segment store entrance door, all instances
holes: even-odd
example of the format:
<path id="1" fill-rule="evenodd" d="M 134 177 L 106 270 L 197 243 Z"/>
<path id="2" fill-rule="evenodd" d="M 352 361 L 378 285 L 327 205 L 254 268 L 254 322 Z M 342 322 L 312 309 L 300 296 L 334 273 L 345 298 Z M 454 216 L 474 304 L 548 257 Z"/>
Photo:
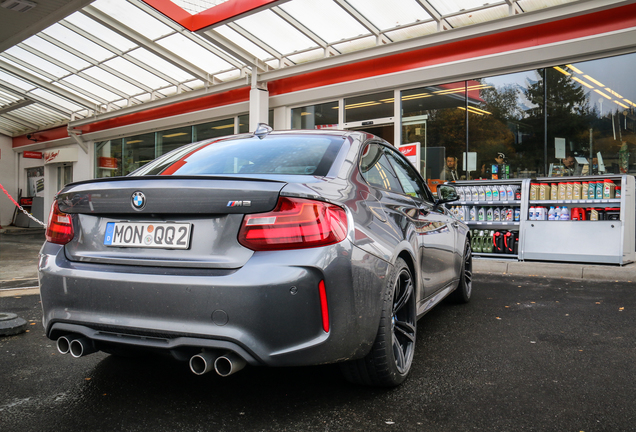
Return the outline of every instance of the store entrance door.
<path id="1" fill-rule="evenodd" d="M 350 130 L 355 130 L 364 131 L 375 135 L 385 140 L 395 146 L 394 138 L 395 126 L 393 118 L 382 118 L 372 120 L 348 123 L 345 123 L 344 128 Z"/>

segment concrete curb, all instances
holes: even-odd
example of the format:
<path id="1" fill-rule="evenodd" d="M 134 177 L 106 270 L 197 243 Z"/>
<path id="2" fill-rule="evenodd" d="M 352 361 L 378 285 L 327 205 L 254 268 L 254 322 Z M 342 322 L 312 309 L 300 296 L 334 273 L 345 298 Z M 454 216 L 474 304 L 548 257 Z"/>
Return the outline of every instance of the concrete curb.
<path id="1" fill-rule="evenodd" d="M 473 269 L 475 273 L 503 274 L 510 275 L 536 277 L 540 276 L 549 277 L 574 279 L 624 281 L 630 282 L 636 281 L 636 264 L 632 263 L 624 266 L 579 264 L 575 263 L 560 263 L 532 261 L 507 261 L 475 258 L 473 261 Z"/>
<path id="2" fill-rule="evenodd" d="M 45 233 L 45 228 L 41 227 L 24 228 L 12 226 L 5 226 L 4 228 L 0 228 L 0 234 L 6 234 L 10 235 L 17 234 L 36 234 Z"/>
<path id="3" fill-rule="evenodd" d="M 39 287 L 28 287 L 26 288 L 18 288 L 4 289 L 0 290 L 0 298 L 7 297 L 25 296 L 30 295 L 40 295 Z"/>

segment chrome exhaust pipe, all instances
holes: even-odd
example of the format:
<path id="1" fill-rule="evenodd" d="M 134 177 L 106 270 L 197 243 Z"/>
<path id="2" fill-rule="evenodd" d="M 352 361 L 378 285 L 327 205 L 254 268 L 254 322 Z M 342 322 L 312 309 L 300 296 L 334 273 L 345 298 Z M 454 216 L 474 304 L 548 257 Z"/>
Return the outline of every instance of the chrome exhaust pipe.
<path id="1" fill-rule="evenodd" d="M 62 336 L 58 338 L 56 344 L 58 351 L 62 354 L 68 354 L 70 351 L 70 346 L 72 341 L 78 338 L 78 336 L 74 335 L 65 335 L 67 336 Z"/>
<path id="2" fill-rule="evenodd" d="M 75 339 L 70 342 L 70 352 L 73 357 L 78 358 L 91 354 L 97 351 L 97 350 L 92 340 L 84 337 L 80 337 Z"/>
<path id="3" fill-rule="evenodd" d="M 214 363 L 214 368 L 219 376 L 226 377 L 237 372 L 244 368 L 246 364 L 246 362 L 243 358 L 232 352 L 230 352 L 222 356 L 218 357 Z"/>
<path id="4" fill-rule="evenodd" d="M 192 372 L 197 375 L 202 375 L 211 371 L 214 370 L 215 361 L 219 355 L 211 352 L 200 352 L 202 353 L 192 356 L 189 362 L 189 365 Z"/>

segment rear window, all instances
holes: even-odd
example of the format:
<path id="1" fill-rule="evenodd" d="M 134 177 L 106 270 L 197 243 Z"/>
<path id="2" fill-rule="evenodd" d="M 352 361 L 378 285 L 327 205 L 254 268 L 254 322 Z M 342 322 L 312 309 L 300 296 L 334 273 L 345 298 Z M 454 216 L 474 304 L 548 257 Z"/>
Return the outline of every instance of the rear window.
<path id="1" fill-rule="evenodd" d="M 209 141 L 187 145 L 171 152 L 157 159 L 132 173 L 131 176 L 157 175 L 203 175 L 258 174 L 300 175 L 326 176 L 344 141 L 344 137 L 328 136 L 293 135 L 269 135 L 261 139 L 254 137 L 240 137 L 218 141 Z"/>

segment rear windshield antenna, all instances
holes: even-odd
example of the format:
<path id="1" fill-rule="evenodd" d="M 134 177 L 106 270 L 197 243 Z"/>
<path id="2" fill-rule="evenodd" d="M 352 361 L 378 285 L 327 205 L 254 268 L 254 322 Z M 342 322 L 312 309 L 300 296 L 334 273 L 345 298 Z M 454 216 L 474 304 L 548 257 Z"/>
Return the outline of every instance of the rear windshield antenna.
<path id="1" fill-rule="evenodd" d="M 269 133 L 273 131 L 273 128 L 272 128 L 268 125 L 264 123 L 259 123 L 254 133 L 254 135 L 258 137 L 260 139 L 262 139 L 269 134 Z"/>

